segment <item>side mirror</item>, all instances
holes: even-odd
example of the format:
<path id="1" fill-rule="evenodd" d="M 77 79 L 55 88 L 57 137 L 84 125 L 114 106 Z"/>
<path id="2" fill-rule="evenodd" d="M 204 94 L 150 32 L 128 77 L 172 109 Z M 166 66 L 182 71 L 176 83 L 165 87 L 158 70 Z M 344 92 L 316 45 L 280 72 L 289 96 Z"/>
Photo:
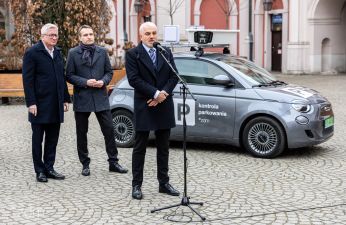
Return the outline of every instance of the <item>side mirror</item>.
<path id="1" fill-rule="evenodd" d="M 234 86 L 234 82 L 226 75 L 218 75 L 213 78 L 206 78 L 206 83 L 211 84 L 217 85 L 221 85 L 229 87 Z"/>

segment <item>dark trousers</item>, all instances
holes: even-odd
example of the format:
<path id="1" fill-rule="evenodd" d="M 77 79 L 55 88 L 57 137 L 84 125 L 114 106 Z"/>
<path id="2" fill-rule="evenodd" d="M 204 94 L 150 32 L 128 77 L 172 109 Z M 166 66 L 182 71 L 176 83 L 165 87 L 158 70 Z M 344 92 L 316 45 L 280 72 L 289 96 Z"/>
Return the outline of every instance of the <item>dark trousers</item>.
<path id="1" fill-rule="evenodd" d="M 38 173 L 53 170 L 55 160 L 56 152 L 56 148 L 58 141 L 60 129 L 60 123 L 42 124 L 35 124 L 31 123 L 32 131 L 32 151 L 34 168 L 36 173 Z M 45 138 L 44 143 L 44 147 L 43 162 L 42 159 L 42 147 L 43 137 Z"/>
<path id="2" fill-rule="evenodd" d="M 170 129 L 166 129 L 160 130 L 155 131 L 157 152 L 157 178 L 160 185 L 162 185 L 169 182 L 168 170 L 169 152 L 169 143 Z M 136 131 L 136 135 L 135 142 L 133 150 L 132 159 L 132 171 L 133 175 L 132 186 L 136 186 L 137 185 L 141 186 L 143 181 L 143 171 L 145 159 L 146 149 L 148 139 L 150 131 Z"/>
<path id="3" fill-rule="evenodd" d="M 118 161 L 117 157 L 118 153 L 115 141 L 113 127 L 112 118 L 110 110 L 104 110 L 106 111 L 95 112 L 98 121 L 102 131 L 104 138 L 106 147 L 106 151 L 108 155 L 108 159 L 109 163 L 113 163 Z M 88 156 L 87 138 L 88 126 L 88 119 L 91 113 L 92 112 L 75 112 L 76 129 L 77 139 L 77 147 L 79 159 L 83 166 L 89 166 L 90 162 L 90 158 Z"/>

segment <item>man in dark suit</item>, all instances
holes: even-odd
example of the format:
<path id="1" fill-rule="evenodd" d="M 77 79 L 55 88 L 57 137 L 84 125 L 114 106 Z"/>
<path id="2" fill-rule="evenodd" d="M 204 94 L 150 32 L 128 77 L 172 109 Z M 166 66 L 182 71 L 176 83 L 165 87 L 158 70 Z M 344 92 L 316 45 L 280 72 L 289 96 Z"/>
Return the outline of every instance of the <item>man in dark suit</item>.
<path id="1" fill-rule="evenodd" d="M 67 88 L 66 82 L 64 78 L 64 62 L 59 48 L 55 47 L 58 40 L 58 27 L 53 24 L 45 24 L 41 30 L 41 40 L 36 44 L 27 50 L 23 58 L 23 82 L 26 104 L 29 110 L 29 119 L 32 129 L 32 151 L 34 167 L 36 174 L 36 178 L 38 182 L 48 182 L 47 177 L 62 180 L 65 176 L 55 171 L 53 167 L 55 160 L 56 152 L 56 148 L 59 136 L 60 126 L 64 119 L 64 112 L 68 111 L 68 105 L 70 98 Z M 45 136 L 43 162 L 42 159 L 42 146 L 43 136 Z"/>
<path id="2" fill-rule="evenodd" d="M 169 152 L 169 143 L 170 129 L 175 126 L 174 109 L 172 92 L 177 83 L 178 79 L 167 64 L 162 57 L 152 45 L 157 39 L 157 28 L 155 24 L 151 22 L 146 22 L 141 25 L 139 30 L 141 41 L 136 48 L 130 49 L 126 55 L 126 70 L 129 83 L 135 89 L 134 102 L 134 108 L 136 135 L 132 158 L 132 170 L 133 174 L 132 187 L 132 197 L 135 199 L 142 199 L 142 194 L 141 187 L 143 180 L 143 169 L 147 142 L 150 131 L 154 131 L 156 136 L 157 158 L 157 176 L 159 183 L 159 192 L 175 196 L 181 194 L 169 184 L 168 168 Z M 165 56 L 176 70 L 172 54 L 167 47 Z"/>
<path id="3" fill-rule="evenodd" d="M 82 164 L 82 175 L 86 176 L 90 176 L 90 159 L 88 155 L 87 141 L 88 121 L 91 112 L 95 113 L 103 134 L 105 142 L 109 165 L 109 172 L 127 173 L 127 169 L 123 168 L 118 162 L 118 153 L 114 137 L 114 133 L 112 119 L 107 91 L 106 87 L 112 79 L 113 73 L 108 55 L 106 49 L 96 46 L 94 42 L 94 33 L 92 28 L 88 25 L 84 25 L 79 28 L 79 33 L 80 45 L 71 49 L 68 54 L 67 63 L 66 74 L 68 82 L 74 85 L 73 106 L 75 113 L 77 140 L 77 147 L 79 159 Z"/>

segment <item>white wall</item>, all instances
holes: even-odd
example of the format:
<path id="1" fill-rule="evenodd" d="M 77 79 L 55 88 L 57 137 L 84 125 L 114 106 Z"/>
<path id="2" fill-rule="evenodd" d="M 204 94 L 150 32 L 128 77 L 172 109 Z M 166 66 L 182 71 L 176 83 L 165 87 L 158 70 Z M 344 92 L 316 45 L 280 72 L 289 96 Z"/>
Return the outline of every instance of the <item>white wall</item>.
<path id="1" fill-rule="evenodd" d="M 303 1 L 299 0 L 291 0 L 289 3 L 289 35 L 287 49 L 287 67 L 286 69 L 287 73 L 299 74 L 304 73 L 309 73 L 310 67 L 310 58 L 309 60 L 310 49 L 311 41 L 310 43 L 308 20 L 308 11 L 307 9 L 313 0 L 307 0 Z"/>
<path id="2" fill-rule="evenodd" d="M 117 40 L 119 40 L 119 37 L 116 37 L 116 15 L 117 17 L 113 1 L 111 0 L 107 0 L 107 4 L 108 3 L 112 13 L 112 18 L 109 25 L 110 29 L 110 31 L 106 36 L 113 39 L 114 41 L 113 47 L 114 45 L 115 47 Z"/>
<path id="3" fill-rule="evenodd" d="M 248 26 L 248 20 L 249 6 L 249 2 L 247 1 L 242 0 L 240 1 L 239 10 L 239 28 L 240 32 L 239 37 L 239 55 L 242 56 L 248 57 L 249 55 L 249 46 L 248 39 L 247 39 L 249 31 Z"/>
<path id="4" fill-rule="evenodd" d="M 163 29 L 164 25 L 169 25 L 171 24 L 170 17 L 168 12 L 169 8 L 169 0 L 159 0 L 161 1 L 157 1 L 157 23 L 159 34 L 158 34 L 161 41 L 163 38 Z M 186 4 L 187 1 L 184 1 L 184 2 L 178 9 L 173 16 L 173 21 L 174 25 L 179 25 L 180 29 L 180 39 L 186 39 L 185 29 L 187 28 L 186 25 Z"/>

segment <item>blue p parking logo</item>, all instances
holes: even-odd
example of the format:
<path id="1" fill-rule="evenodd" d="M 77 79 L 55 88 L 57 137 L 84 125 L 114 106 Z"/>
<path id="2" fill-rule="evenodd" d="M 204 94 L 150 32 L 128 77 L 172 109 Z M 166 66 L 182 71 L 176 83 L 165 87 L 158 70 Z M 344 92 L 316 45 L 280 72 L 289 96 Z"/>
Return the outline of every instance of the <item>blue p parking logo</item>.
<path id="1" fill-rule="evenodd" d="M 194 126 L 195 124 L 195 101 L 187 98 L 186 103 L 185 113 L 186 117 L 186 124 L 189 126 Z M 181 99 L 174 99 L 174 107 L 175 107 L 174 111 L 176 123 L 178 125 L 183 125 L 183 100 Z"/>

